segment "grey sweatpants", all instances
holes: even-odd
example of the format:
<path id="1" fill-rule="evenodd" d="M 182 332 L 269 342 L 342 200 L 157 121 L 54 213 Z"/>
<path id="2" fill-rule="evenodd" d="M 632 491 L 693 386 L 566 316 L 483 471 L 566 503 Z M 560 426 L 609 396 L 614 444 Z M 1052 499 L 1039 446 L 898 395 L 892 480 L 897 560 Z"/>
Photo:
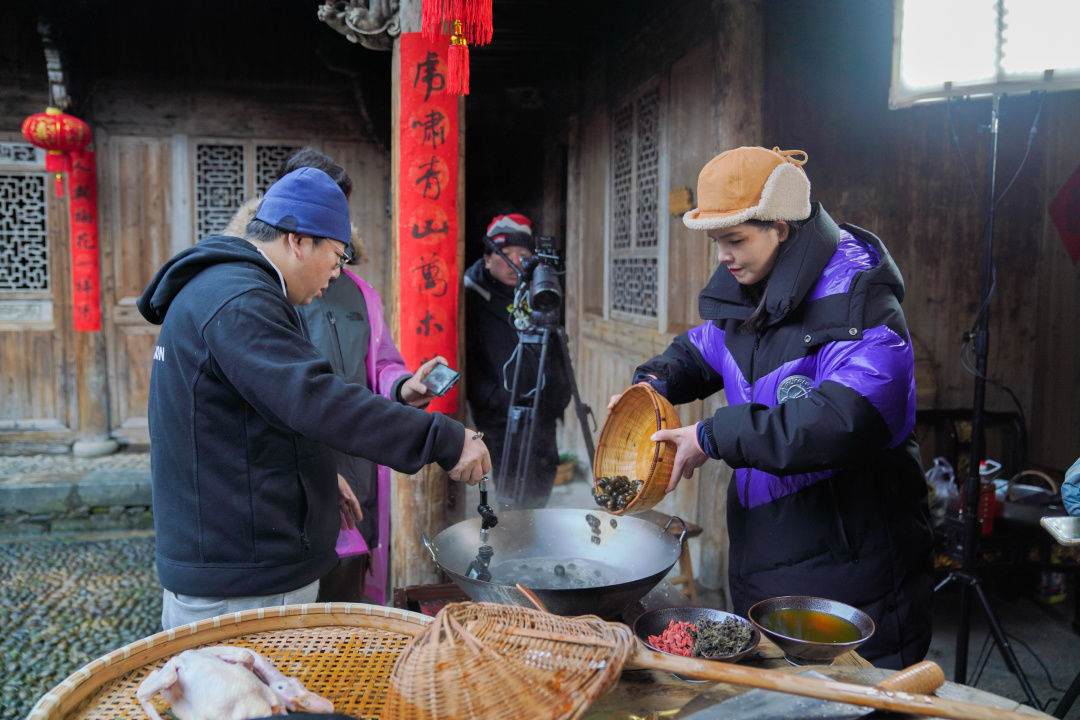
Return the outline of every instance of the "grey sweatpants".
<path id="1" fill-rule="evenodd" d="M 235 597 L 205 597 L 176 594 L 166 589 L 163 589 L 162 628 L 166 630 L 215 616 L 250 609 L 316 602 L 320 581 L 316 580 L 310 584 L 290 592 L 261 596 Z"/>

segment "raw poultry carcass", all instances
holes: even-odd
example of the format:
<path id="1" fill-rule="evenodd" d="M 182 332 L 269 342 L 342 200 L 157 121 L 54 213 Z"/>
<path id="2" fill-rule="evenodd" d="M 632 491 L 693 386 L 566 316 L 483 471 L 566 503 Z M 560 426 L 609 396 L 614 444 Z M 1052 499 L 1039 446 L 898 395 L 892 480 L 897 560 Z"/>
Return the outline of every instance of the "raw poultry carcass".
<path id="1" fill-rule="evenodd" d="M 264 657 L 249 648 L 218 646 L 184 651 L 172 658 L 161 668 L 150 673 L 139 686 L 136 696 L 147 715 L 154 720 L 162 720 L 149 699 L 160 691 L 179 720 L 243 720 L 277 714 L 284 714 L 286 710 L 303 710 L 309 712 L 333 712 L 333 706 L 328 700 L 307 690 L 299 680 L 285 675 Z"/>
<path id="2" fill-rule="evenodd" d="M 272 691 L 285 705 L 286 709 L 291 712 L 300 711 L 311 713 L 334 713 L 334 706 L 330 701 L 315 693 L 308 690 L 298 678 L 285 675 L 268 660 L 257 652 L 248 650 L 254 657 L 254 664 L 252 668 L 256 675 L 269 686 Z"/>

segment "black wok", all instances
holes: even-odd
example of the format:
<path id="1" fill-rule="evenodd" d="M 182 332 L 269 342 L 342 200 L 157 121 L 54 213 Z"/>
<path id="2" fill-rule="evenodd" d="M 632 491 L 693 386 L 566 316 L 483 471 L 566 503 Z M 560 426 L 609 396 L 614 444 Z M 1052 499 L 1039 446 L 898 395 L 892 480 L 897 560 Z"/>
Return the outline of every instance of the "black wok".
<path id="1" fill-rule="evenodd" d="M 480 519 L 474 518 L 457 523 L 424 542 L 436 564 L 473 600 L 531 607 L 530 602 L 514 587 L 518 582 L 533 591 L 551 612 L 563 615 L 596 614 L 603 618 L 616 618 L 626 606 L 647 594 L 668 572 L 679 557 L 683 536 L 675 537 L 665 528 L 632 516 L 616 516 L 598 509 L 542 509 L 499 512 L 497 526 L 490 530 L 486 543 L 481 540 Z M 477 563 L 480 547 L 487 544 L 493 552 L 485 567 Z M 491 580 L 482 579 L 487 570 Z"/>

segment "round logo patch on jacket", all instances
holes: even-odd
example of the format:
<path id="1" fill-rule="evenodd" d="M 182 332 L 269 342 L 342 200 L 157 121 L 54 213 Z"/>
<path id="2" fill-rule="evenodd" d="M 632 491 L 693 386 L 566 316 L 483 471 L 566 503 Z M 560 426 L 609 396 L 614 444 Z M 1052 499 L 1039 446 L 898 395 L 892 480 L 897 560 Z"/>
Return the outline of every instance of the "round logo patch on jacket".
<path id="1" fill-rule="evenodd" d="M 813 385 L 812 379 L 803 375 L 792 375 L 780 382 L 777 388 L 776 398 L 778 403 L 781 404 L 791 399 L 805 397 L 809 395 Z"/>

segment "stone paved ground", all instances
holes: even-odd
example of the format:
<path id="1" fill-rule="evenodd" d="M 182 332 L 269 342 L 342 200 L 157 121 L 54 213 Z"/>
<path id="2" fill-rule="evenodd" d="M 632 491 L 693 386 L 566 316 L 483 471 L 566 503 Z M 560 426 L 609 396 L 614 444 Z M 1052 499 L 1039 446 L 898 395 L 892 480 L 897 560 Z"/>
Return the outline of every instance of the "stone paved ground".
<path id="1" fill-rule="evenodd" d="M 57 534 L 31 539 L 7 539 L 0 542 L 0 720 L 14 720 L 25 717 L 38 698 L 70 674 L 90 661 L 128 643 L 160 631 L 161 593 L 153 563 L 154 539 L 147 533 L 125 533 L 109 538 L 95 539 Z"/>

